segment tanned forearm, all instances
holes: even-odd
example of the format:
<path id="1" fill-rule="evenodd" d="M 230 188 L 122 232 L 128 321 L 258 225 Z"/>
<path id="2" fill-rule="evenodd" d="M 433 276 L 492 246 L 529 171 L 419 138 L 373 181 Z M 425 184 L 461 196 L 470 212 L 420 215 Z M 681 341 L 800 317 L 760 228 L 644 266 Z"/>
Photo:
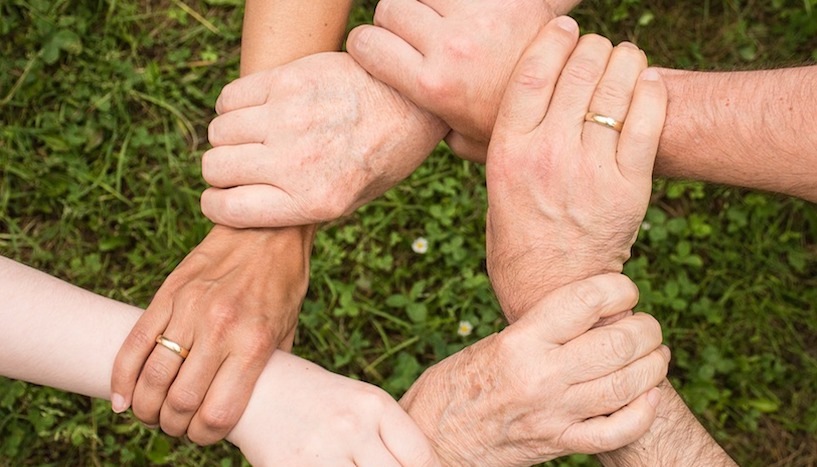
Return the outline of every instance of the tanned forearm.
<path id="1" fill-rule="evenodd" d="M 655 172 L 664 176 L 698 180 L 759 189 L 796 196 L 817 202 L 817 133 L 809 118 L 817 101 L 817 66 L 774 70 L 742 72 L 691 72 L 662 69 L 669 92 L 669 105 Z"/>
<path id="2" fill-rule="evenodd" d="M 316 2 L 308 2 L 300 0 L 247 0 L 245 10 L 242 38 L 241 63 L 241 76 L 281 65 L 302 57 L 321 52 L 339 50 L 344 33 L 352 0 L 336 0 Z"/>
<path id="3" fill-rule="evenodd" d="M 240 75 L 245 75 L 279 66 L 301 57 L 321 52 L 339 50 L 352 0 L 337 0 L 330 2 L 304 2 L 297 0 L 248 0 L 245 6 L 240 67 Z M 270 260 L 280 264 L 299 264 L 308 281 L 308 263 L 316 229 L 315 225 L 276 229 L 254 229 L 238 230 L 218 225 L 209 233 L 219 237 L 234 238 L 236 242 L 259 242 L 267 245 L 266 251 L 270 252 Z M 290 334 L 280 346 L 286 349 L 292 345 L 294 334 Z"/>

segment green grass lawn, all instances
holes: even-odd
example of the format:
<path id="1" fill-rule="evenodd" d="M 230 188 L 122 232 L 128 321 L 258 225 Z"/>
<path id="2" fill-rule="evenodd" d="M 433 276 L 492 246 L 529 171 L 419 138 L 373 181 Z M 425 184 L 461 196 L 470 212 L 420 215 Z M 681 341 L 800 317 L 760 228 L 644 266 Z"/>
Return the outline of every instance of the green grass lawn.
<path id="1" fill-rule="evenodd" d="M 208 231 L 209 223 L 199 212 L 200 154 L 207 148 L 206 130 L 219 89 L 237 75 L 242 1 L 238 0 L 3 0 L 0 11 L 0 253 L 107 296 L 145 307 L 167 274 Z M 783 197 L 695 183 L 658 180 L 647 219 L 625 271 L 642 287 L 641 309 L 658 317 L 674 356 L 670 377 L 706 426 L 741 465 L 816 465 L 817 457 L 817 213 L 813 205 Z M 296 352 L 334 371 L 372 382 L 399 396 L 425 367 L 504 325 L 484 270 L 484 231 L 485 189 L 483 167 L 459 161 L 442 146 L 410 179 L 351 216 L 321 229 L 314 251 L 311 285 L 301 320 Z M 585 30 L 637 42 L 657 65 L 700 69 L 747 69 L 813 63 L 817 58 L 817 0 L 759 2 L 740 0 L 687 2 L 632 0 L 589 0 L 573 13 Z M 130 415 L 112 415 L 108 403 L 0 379 L 0 465 L 119 465 L 123 464 L 232 465 L 242 462 L 239 452 L 225 443 L 203 449 L 144 428 Z M 370 21 L 373 2 L 358 2 L 351 23 Z M 430 241 L 427 254 L 413 253 L 410 243 L 420 236 Z M 578 455 L 556 464 L 592 466 L 592 459 Z M 456 334 L 461 319 L 475 325 L 470 337 Z"/>

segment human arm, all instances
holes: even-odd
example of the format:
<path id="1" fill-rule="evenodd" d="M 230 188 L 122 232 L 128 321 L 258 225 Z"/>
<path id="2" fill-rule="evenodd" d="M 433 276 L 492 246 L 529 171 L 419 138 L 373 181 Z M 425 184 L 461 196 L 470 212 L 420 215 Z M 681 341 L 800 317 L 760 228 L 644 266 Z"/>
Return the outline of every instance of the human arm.
<path id="1" fill-rule="evenodd" d="M 667 85 L 669 100 L 667 121 L 662 135 L 656 167 L 657 173 L 665 176 L 700 180 L 788 194 L 817 203 L 817 138 L 810 117 L 817 102 L 817 66 L 740 72 L 699 72 L 659 69 Z"/>
<path id="2" fill-rule="evenodd" d="M 258 229 L 238 230 L 218 224 L 165 280 L 146 311 L 137 322 L 117 356 L 111 382 L 113 410 L 124 411 L 132 402 L 135 415 L 147 424 L 159 424 L 171 435 L 186 435 L 200 444 L 212 443 L 223 437 L 235 423 L 247 403 L 252 386 L 274 349 L 291 347 L 299 310 L 308 284 L 309 260 L 315 228 L 308 226 L 280 230 Z M 246 6 L 246 31 L 242 39 L 242 73 L 250 73 L 285 63 L 295 57 L 338 48 L 350 2 L 345 0 L 333 2 L 331 7 L 292 0 L 266 1 L 250 0 Z M 180 357 L 162 348 L 156 349 L 154 339 L 161 333 L 191 351 L 182 368 Z"/>
<path id="3" fill-rule="evenodd" d="M 685 466 L 696 465 L 718 467 L 729 467 L 737 465 L 704 428 L 671 385 L 666 379 L 659 387 L 661 391 L 661 397 L 657 410 L 658 415 L 649 430 L 638 440 L 619 449 L 599 454 L 598 458 L 604 466 L 636 467 L 669 466 Z"/>
<path id="4" fill-rule="evenodd" d="M 339 376 L 283 351 L 277 351 L 264 366 L 245 411 L 227 437 L 255 465 L 297 465 L 434 466 L 436 462 L 430 445 L 411 420 L 392 398 L 374 386 Z M 100 398 L 108 398 L 111 370 L 117 350 L 142 311 L 134 307 L 89 292 L 0 256 L 0 325 L 0 339 L 3 343 L 3 351 L 0 355 L 0 375 Z"/>
<path id="5" fill-rule="evenodd" d="M 568 60 L 564 52 L 568 36 L 549 25 L 523 56 L 507 89 L 488 154 L 487 169 L 489 205 L 487 236 L 489 272 L 498 297 L 513 312 L 508 316 L 512 321 L 525 313 L 525 306 L 565 280 L 606 270 L 621 270 L 645 211 L 651 191 L 651 174 L 668 98 L 660 75 L 654 70 L 645 70 L 646 58 L 635 48 L 624 44 L 614 48 L 598 36 L 584 36 Z M 704 430 L 668 382 L 663 381 L 657 418 L 647 434 L 636 442 L 602 457 L 610 465 L 689 465 L 682 456 L 688 456 L 697 465 L 732 465 L 732 461 Z M 621 132 L 583 120 L 590 109 L 624 122 Z"/>
<path id="6" fill-rule="evenodd" d="M 429 438 L 444 464 L 454 466 L 505 467 L 538 464 L 569 453 L 595 453 L 616 448 L 638 438 L 652 423 L 659 394 L 656 386 L 666 373 L 671 353 L 661 343 L 661 328 L 651 316 L 628 312 L 637 303 L 638 291 L 630 280 L 619 274 L 607 274 L 582 280 L 554 290 L 533 306 L 525 316 L 499 333 L 483 339 L 426 370 L 399 402 Z M 592 328 L 598 320 L 623 315 L 627 316 L 608 326 Z"/>
<path id="7" fill-rule="evenodd" d="M 665 129 L 661 137 L 655 170 L 658 175 L 699 180 L 777 192 L 817 201 L 817 137 L 808 118 L 817 100 L 817 66 L 745 72 L 706 73 L 659 69 L 665 81 L 669 97 Z M 532 40 L 542 19 L 535 6 L 525 5 L 525 1 L 505 2 L 486 0 L 466 4 L 445 0 L 418 2 L 388 1 L 379 3 L 375 26 L 361 26 L 352 31 L 347 42 L 347 49 L 369 72 L 450 124 L 456 130 L 447 140 L 454 150 L 463 157 L 484 162 L 489 137 L 508 77 L 521 52 Z M 578 2 L 550 3 L 555 13 L 565 13 Z M 427 5 L 444 15 L 429 13 Z M 479 2 L 483 8 L 469 8 Z"/>

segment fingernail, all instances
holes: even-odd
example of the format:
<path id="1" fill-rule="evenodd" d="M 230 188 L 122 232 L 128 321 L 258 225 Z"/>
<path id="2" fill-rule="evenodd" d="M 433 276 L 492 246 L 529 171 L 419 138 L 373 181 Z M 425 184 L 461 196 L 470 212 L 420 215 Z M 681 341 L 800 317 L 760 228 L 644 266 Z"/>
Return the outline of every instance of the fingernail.
<path id="1" fill-rule="evenodd" d="M 647 399 L 651 406 L 655 408 L 658 404 L 660 400 L 661 396 L 661 391 L 657 388 L 652 388 L 647 395 Z"/>
<path id="2" fill-rule="evenodd" d="M 618 44 L 621 47 L 633 49 L 638 49 L 638 47 L 634 44 L 628 41 L 624 41 Z"/>
<path id="3" fill-rule="evenodd" d="M 557 26 L 566 31 L 570 32 L 574 32 L 578 29 L 578 25 L 575 20 L 568 16 L 560 16 L 554 20 Z"/>
<path id="4" fill-rule="evenodd" d="M 657 70 L 656 70 L 652 68 L 647 68 L 649 69 L 644 70 L 641 75 L 641 79 L 647 81 L 657 81 L 660 79 L 660 75 Z"/>
<path id="5" fill-rule="evenodd" d="M 125 411 L 128 407 L 127 403 L 125 399 L 121 394 L 113 393 L 111 397 L 112 410 L 116 413 L 121 413 Z"/>
<path id="6" fill-rule="evenodd" d="M 663 351 L 667 359 L 667 360 L 671 360 L 671 352 L 670 348 L 665 345 L 662 346 L 662 351 Z"/>

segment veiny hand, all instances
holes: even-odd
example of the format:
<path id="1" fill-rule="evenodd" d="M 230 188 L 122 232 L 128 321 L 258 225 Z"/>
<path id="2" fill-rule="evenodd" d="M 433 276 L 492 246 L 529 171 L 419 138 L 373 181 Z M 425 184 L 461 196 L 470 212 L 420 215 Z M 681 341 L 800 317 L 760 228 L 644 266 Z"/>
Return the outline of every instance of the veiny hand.
<path id="1" fill-rule="evenodd" d="M 606 326 L 590 329 L 601 318 L 617 315 L 632 309 L 637 302 L 638 292 L 634 284 L 623 275 L 608 274 L 579 281 L 553 291 L 518 321 L 499 333 L 488 337 L 437 364 L 424 373 L 401 400 L 402 405 L 434 444 L 437 453 L 447 466 L 528 466 L 571 453 L 594 453 L 615 449 L 638 439 L 652 425 L 660 393 L 656 387 L 666 374 L 670 357 L 669 350 L 663 346 L 660 327 L 655 319 L 645 314 L 632 315 Z"/>
<path id="2" fill-rule="evenodd" d="M 553 288 L 596 273 L 619 272 L 627 259 L 650 199 L 653 165 L 666 111 L 666 88 L 655 70 L 648 70 L 645 54 L 627 42 L 613 48 L 607 39 L 589 34 L 577 41 L 578 27 L 571 18 L 561 17 L 548 24 L 520 60 L 506 92 L 491 141 L 486 170 L 489 206 L 487 225 L 487 264 L 491 280 L 504 312 L 511 322 Z M 622 132 L 584 119 L 592 111 L 624 122 Z"/>
<path id="3" fill-rule="evenodd" d="M 446 140 L 455 152 L 463 158 L 484 162 L 488 143 L 502 97 L 514 66 L 524 50 L 544 25 L 557 14 L 565 14 L 581 0 L 381 0 L 376 7 L 374 25 L 359 26 L 351 32 L 347 41 L 348 52 L 373 76 L 393 87 L 418 105 L 443 119 L 453 130 Z"/>
<path id="4" fill-rule="evenodd" d="M 162 429 L 170 435 L 179 436 L 186 433 L 195 443 L 206 444 L 221 440 L 237 422 L 247 403 L 254 383 L 273 351 L 280 345 L 290 349 L 298 315 L 308 283 L 308 268 L 312 234 L 309 228 L 286 231 L 238 230 L 217 225 L 204 240 L 186 257 L 166 280 L 125 341 L 117 356 L 112 376 L 112 404 L 117 413 L 125 410 L 132 401 L 133 412 L 143 422 L 150 425 L 161 424 Z M 154 341 L 159 333 L 189 350 L 189 356 L 184 359 Z"/>
<path id="5" fill-rule="evenodd" d="M 318 366 L 287 353 L 278 351 L 274 353 L 258 382 L 245 412 L 236 428 L 230 434 L 229 439 L 239 447 L 250 463 L 257 466 L 334 466 L 395 467 L 399 466 L 430 467 L 439 465 L 429 442 L 413 421 L 387 393 L 371 385 L 334 374 Z"/>
<path id="6" fill-rule="evenodd" d="M 266 227 L 309 224 L 336 219 L 378 196 L 409 175 L 427 156 L 444 135 L 447 128 L 441 121 L 416 107 L 387 86 L 374 79 L 346 53 L 323 53 L 301 59 L 276 69 L 247 76 L 226 86 L 217 102 L 218 117 L 211 122 L 208 136 L 214 148 L 204 154 L 203 177 L 214 187 L 204 192 L 201 202 L 203 213 L 215 223 L 238 227 Z"/>

